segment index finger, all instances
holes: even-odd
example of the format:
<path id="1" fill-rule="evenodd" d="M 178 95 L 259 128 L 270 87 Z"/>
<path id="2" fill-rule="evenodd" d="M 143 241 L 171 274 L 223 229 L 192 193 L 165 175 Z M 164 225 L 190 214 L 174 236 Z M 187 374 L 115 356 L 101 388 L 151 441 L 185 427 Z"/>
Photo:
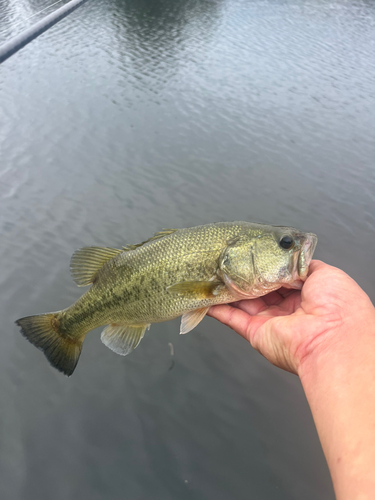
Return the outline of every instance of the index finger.
<path id="1" fill-rule="evenodd" d="M 212 306 L 206 315 L 213 317 L 232 329 L 248 341 L 250 342 L 251 335 L 264 323 L 270 318 L 263 316 L 251 316 L 244 311 L 226 304 Z"/>

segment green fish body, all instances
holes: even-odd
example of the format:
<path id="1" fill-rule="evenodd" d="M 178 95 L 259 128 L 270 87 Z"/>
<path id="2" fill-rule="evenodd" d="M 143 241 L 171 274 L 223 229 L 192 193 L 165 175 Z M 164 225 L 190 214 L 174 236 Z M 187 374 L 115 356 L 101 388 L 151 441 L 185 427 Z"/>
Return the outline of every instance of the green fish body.
<path id="1" fill-rule="evenodd" d="M 103 343 L 120 355 L 126 355 L 136 347 L 152 323 L 167 321 L 182 315 L 181 333 L 187 333 L 199 323 L 212 305 L 231 302 L 246 298 L 258 297 L 284 286 L 300 288 L 307 275 L 308 267 L 318 238 L 310 233 L 302 233 L 293 228 L 270 226 L 244 222 L 222 222 L 189 228 L 164 230 L 139 245 L 131 245 L 122 249 L 91 247 L 80 249 L 72 256 L 71 267 L 72 276 L 78 286 L 91 285 L 90 289 L 70 307 L 62 311 L 23 318 L 16 322 L 27 339 L 42 350 L 53 366 L 67 375 L 72 374 L 78 361 L 86 334 L 96 327 L 107 325 L 101 336 Z"/>

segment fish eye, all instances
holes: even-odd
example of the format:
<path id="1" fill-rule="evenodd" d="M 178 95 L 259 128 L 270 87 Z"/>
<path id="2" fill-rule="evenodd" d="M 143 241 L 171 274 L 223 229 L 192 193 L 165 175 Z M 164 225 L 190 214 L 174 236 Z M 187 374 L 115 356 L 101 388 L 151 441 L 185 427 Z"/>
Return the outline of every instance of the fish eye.
<path id="1" fill-rule="evenodd" d="M 283 248 L 287 250 L 291 249 L 294 245 L 294 241 L 292 237 L 288 235 L 284 236 L 283 236 L 279 242 L 279 245 Z"/>

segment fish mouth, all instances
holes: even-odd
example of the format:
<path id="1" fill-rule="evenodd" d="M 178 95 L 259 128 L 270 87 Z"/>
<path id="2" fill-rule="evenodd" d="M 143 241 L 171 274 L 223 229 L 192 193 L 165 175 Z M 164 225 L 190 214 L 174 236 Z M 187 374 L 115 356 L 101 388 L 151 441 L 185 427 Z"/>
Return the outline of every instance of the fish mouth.
<path id="1" fill-rule="evenodd" d="M 318 240 L 316 235 L 312 233 L 306 233 L 301 238 L 301 246 L 300 250 L 293 255 L 292 264 L 292 281 L 283 284 L 283 288 L 302 289 L 303 284 L 307 277 L 309 266 Z"/>
<path id="2" fill-rule="evenodd" d="M 316 235 L 312 233 L 307 233 L 305 236 L 305 240 L 302 245 L 298 258 L 297 267 L 298 276 L 300 280 L 304 281 L 306 280 L 310 263 L 317 244 L 318 239 Z"/>

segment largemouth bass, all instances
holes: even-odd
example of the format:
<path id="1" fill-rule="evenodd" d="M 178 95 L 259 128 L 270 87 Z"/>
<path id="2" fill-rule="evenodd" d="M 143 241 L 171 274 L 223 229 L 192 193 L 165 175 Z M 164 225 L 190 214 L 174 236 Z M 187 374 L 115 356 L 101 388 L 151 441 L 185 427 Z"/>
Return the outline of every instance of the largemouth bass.
<path id="1" fill-rule="evenodd" d="M 78 286 L 91 285 L 90 289 L 68 308 L 57 312 L 22 318 L 17 321 L 22 333 L 30 342 L 43 351 L 50 363 L 60 371 L 69 376 L 73 373 L 80 355 L 84 338 L 89 331 L 100 326 L 107 325 L 101 335 L 102 342 L 116 353 L 126 355 L 135 349 L 152 323 L 168 321 L 182 315 L 180 333 L 187 333 L 198 325 L 212 305 L 259 297 L 281 287 L 300 288 L 307 276 L 309 266 L 317 241 L 316 234 L 299 232 L 296 228 L 264 225 L 245 222 L 223 222 L 182 229 L 166 229 L 137 245 L 130 245 L 120 249 L 96 247 L 82 248 L 73 254 L 71 262 L 72 277 Z"/>

